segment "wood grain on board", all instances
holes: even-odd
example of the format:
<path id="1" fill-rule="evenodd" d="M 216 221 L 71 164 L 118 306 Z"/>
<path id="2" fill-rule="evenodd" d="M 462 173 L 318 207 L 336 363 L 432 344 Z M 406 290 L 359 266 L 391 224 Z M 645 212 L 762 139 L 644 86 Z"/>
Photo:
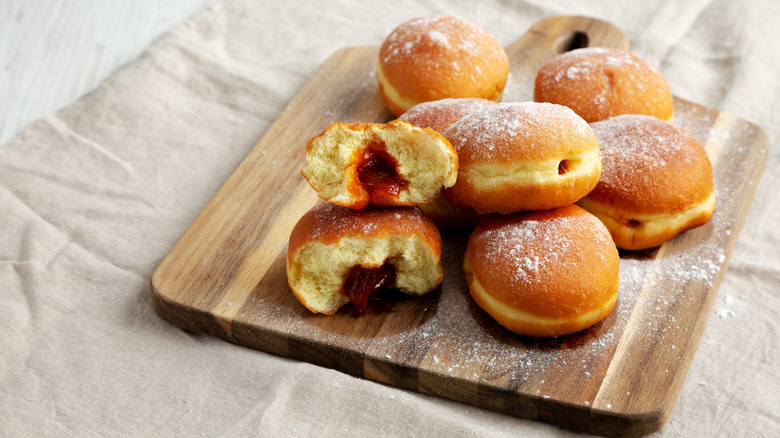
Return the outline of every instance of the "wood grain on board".
<path id="1" fill-rule="evenodd" d="M 294 223 L 319 199 L 300 175 L 306 142 L 333 122 L 383 122 L 392 119 L 379 94 L 373 69 L 378 47 L 350 47 L 335 52 L 313 75 L 162 261 L 152 278 L 152 302 L 159 316 L 181 328 L 205 333 L 239 344 L 342 371 L 379 382 L 569 428 L 613 436 L 641 435 L 661 428 L 670 415 L 698 343 L 759 178 L 768 148 L 768 138 L 759 128 L 736 117 L 680 99 L 675 100 L 675 124 L 691 131 L 704 145 L 713 163 L 718 209 L 710 222 L 652 250 L 621 253 L 621 282 L 617 307 L 605 320 L 588 330 L 556 339 L 526 339 L 502 328 L 472 302 L 462 277 L 461 262 L 469 232 L 442 232 L 445 279 L 441 286 L 422 298 L 409 298 L 390 292 L 371 302 L 362 315 L 349 305 L 333 316 L 314 315 L 299 304 L 287 286 L 285 264 L 287 240 Z M 579 46 L 629 47 L 625 35 L 609 23 L 582 17 L 555 17 L 539 22 L 507 50 L 512 67 L 504 101 L 530 100 L 536 68 L 549 57 Z"/>

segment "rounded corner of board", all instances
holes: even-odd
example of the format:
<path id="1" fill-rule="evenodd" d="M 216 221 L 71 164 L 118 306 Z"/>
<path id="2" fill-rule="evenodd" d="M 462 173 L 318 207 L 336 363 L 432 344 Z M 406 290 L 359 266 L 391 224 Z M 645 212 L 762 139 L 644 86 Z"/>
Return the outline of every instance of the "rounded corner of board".
<path id="1" fill-rule="evenodd" d="M 175 300 L 170 292 L 160 285 L 161 281 L 160 267 L 153 274 L 149 282 L 151 306 L 156 314 L 161 318 L 167 320 L 171 320 L 167 316 L 181 307 L 181 303 L 179 303 Z"/>
<path id="2" fill-rule="evenodd" d="M 591 424 L 589 430 L 590 433 L 613 437 L 635 437 L 647 435 L 661 430 L 667 423 L 671 415 L 674 405 L 673 403 L 668 405 L 665 404 L 641 411 L 625 412 L 595 409 L 591 411 Z"/>

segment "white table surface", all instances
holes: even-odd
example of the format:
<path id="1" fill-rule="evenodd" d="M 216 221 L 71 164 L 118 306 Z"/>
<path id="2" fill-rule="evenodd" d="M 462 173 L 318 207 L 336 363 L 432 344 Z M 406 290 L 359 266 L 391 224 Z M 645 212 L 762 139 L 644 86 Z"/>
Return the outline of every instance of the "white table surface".
<path id="1" fill-rule="evenodd" d="M 32 121 L 58 110 L 93 89 L 119 66 L 135 58 L 159 36 L 209 2 L 209 0 L 135 0 L 131 1 L 71 0 L 4 0 L 0 5 L 0 103 L 0 145 L 4 144 Z"/>

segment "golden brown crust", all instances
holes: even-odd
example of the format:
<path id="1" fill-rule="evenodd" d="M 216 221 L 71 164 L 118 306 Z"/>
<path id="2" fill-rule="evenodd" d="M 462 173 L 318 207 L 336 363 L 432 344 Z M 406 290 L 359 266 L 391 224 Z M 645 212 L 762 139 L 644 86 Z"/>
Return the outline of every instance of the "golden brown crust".
<path id="1" fill-rule="evenodd" d="M 291 232 L 288 249 L 288 255 L 295 253 L 304 243 L 317 242 L 327 245 L 333 244 L 345 236 L 354 235 L 360 235 L 366 237 L 385 237 L 391 235 L 401 235 L 406 236 L 417 235 L 425 241 L 438 256 L 441 252 L 441 244 L 440 235 L 434 223 L 417 208 L 391 207 L 376 208 L 371 206 L 361 210 L 354 210 L 324 202 L 321 202 L 302 216 Z"/>
<path id="2" fill-rule="evenodd" d="M 485 107 L 491 106 L 497 103 L 490 100 L 479 98 L 446 98 L 439 100 L 419 103 L 402 114 L 399 119 L 409 122 L 416 126 L 423 128 L 430 128 L 440 133 L 444 132 L 448 127 L 465 116 L 475 111 Z"/>
<path id="3" fill-rule="evenodd" d="M 617 247 L 626 250 L 640 250 L 655 247 L 672 239 L 684 231 L 704 225 L 709 221 L 714 212 L 716 203 L 714 192 L 708 199 L 687 209 L 677 213 L 639 216 L 624 212 L 605 204 L 592 203 L 585 197 L 576 203 L 589 211 L 601 220 L 607 227 Z"/>
<path id="4" fill-rule="evenodd" d="M 471 207 L 482 213 L 496 212 L 505 213 L 553 208 L 573 203 L 589 192 L 597 184 L 600 173 L 599 146 L 588 124 L 567 107 L 547 103 L 523 102 L 519 103 L 502 103 L 473 112 L 451 125 L 444 133 L 458 153 L 459 167 L 458 177 L 454 186 L 443 193 L 453 204 Z"/>
<path id="5" fill-rule="evenodd" d="M 288 286 L 296 297 L 306 308 L 315 313 L 332 314 L 352 300 L 349 295 L 343 292 L 347 279 L 354 268 L 375 269 L 391 265 L 387 286 L 394 288 L 408 295 L 422 295 L 436 288 L 443 280 L 443 268 L 441 262 L 441 236 L 432 221 L 416 208 L 406 207 L 369 208 L 356 210 L 322 202 L 301 217 L 290 234 L 286 264 Z M 371 290 L 358 289 L 359 294 L 373 293 Z"/>
<path id="6" fill-rule="evenodd" d="M 557 56 L 546 63 L 540 68 L 535 81 L 534 100 L 541 102 L 549 102 L 568 106 L 588 122 L 603 120 L 621 114 L 644 114 L 670 121 L 673 114 L 673 99 L 667 81 L 661 72 L 634 54 L 613 48 L 583 48 L 573 50 Z"/>
<path id="7" fill-rule="evenodd" d="M 579 204 L 595 214 L 605 222 L 619 247 L 625 249 L 643 249 L 659 245 L 683 231 L 706 223 L 713 213 L 715 206 L 713 178 L 711 164 L 704 148 L 692 134 L 681 128 L 651 116 L 635 115 L 622 115 L 591 124 L 600 144 L 603 170 L 599 183 Z"/>
<path id="8" fill-rule="evenodd" d="M 605 203 L 625 209 L 635 214 L 655 214 L 681 211 L 705 200 L 713 191 L 713 180 L 711 164 L 703 146 L 691 133 L 670 123 L 650 116 L 632 115 L 623 115 L 590 124 L 601 147 L 602 173 L 599 183 L 588 196 L 591 201 Z"/>
<path id="9" fill-rule="evenodd" d="M 476 163 L 511 164 L 517 160 L 540 160 L 559 155 L 592 151 L 598 144 L 589 125 L 569 109 L 563 106 L 545 103 L 525 102 L 513 102 L 494 105 L 471 113 L 448 128 L 444 134 L 455 148 L 458 154 L 460 164 L 471 165 Z"/>
<path id="10" fill-rule="evenodd" d="M 377 75 L 381 93 L 391 112 L 397 117 L 417 103 L 455 97 L 474 97 L 499 101 L 509 73 L 508 57 L 498 42 L 484 29 L 462 18 L 442 15 L 429 15 L 408 21 L 400 25 L 391 32 L 380 47 L 377 68 Z"/>
<path id="11" fill-rule="evenodd" d="M 472 234 L 467 245 L 464 271 L 470 291 L 477 303 L 500 323 L 512 331 L 528 336 L 557 336 L 582 330 L 603 319 L 612 309 L 616 301 L 619 278 L 619 256 L 616 248 L 603 224 L 591 214 L 576 206 L 570 205 L 557 209 L 504 216 L 496 215 L 483 220 Z"/>

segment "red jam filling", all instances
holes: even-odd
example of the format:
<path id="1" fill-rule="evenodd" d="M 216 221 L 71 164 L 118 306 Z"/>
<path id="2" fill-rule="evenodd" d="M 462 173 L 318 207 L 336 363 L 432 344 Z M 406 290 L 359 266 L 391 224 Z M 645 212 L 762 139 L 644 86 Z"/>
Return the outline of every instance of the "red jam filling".
<path id="1" fill-rule="evenodd" d="M 364 187 L 368 192 L 370 197 L 374 197 L 375 193 L 380 196 L 386 196 L 397 197 L 400 192 L 408 186 L 408 182 L 401 178 L 397 170 L 398 164 L 394 157 L 384 150 L 384 144 L 376 142 L 365 149 L 363 153 L 359 158 L 359 162 L 357 166 L 357 177 Z"/>
<path id="2" fill-rule="evenodd" d="M 369 268 L 358 265 L 352 267 L 348 272 L 340 291 L 343 295 L 347 296 L 350 300 L 361 313 L 365 310 L 370 295 L 376 291 L 386 287 L 391 287 L 395 282 L 395 267 L 389 263 L 385 263 L 381 266 L 376 268 Z"/>
<path id="3" fill-rule="evenodd" d="M 634 228 L 640 226 L 642 223 L 639 221 L 634 219 L 630 219 L 626 221 L 626 226 L 629 227 Z"/>
<path id="4" fill-rule="evenodd" d="M 562 175 L 568 172 L 569 168 L 569 164 L 567 160 L 563 160 L 559 163 L 558 170 L 559 175 Z"/>

